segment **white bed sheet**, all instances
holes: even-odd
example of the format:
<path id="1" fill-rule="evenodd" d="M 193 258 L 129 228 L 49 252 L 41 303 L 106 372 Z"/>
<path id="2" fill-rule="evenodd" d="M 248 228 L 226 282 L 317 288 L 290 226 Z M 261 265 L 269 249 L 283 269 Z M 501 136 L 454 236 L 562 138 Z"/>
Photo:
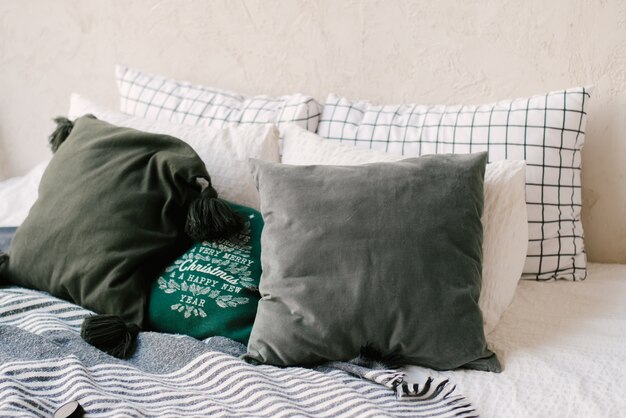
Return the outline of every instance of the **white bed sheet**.
<path id="1" fill-rule="evenodd" d="M 506 312 L 495 331 L 488 338 L 489 346 L 498 354 L 505 370 L 500 374 L 471 371 L 462 371 L 434 373 L 449 377 L 476 407 L 482 417 L 626 417 L 626 265 L 596 264 L 590 262 L 587 280 L 581 282 L 559 281 L 543 282 L 521 281 L 512 304 Z M 433 374 L 433 371 L 417 367 L 407 367 L 409 375 Z"/>

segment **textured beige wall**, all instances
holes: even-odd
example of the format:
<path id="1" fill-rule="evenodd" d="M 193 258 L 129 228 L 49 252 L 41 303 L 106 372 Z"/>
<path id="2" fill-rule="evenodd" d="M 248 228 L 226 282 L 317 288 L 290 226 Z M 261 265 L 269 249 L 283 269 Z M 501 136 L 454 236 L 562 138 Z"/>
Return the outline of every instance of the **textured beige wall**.
<path id="1" fill-rule="evenodd" d="M 66 112 L 70 92 L 77 91 L 111 106 L 117 105 L 112 65 L 117 62 L 158 73 L 243 92 L 279 94 L 301 91 L 323 99 L 328 92 L 383 102 L 476 103 L 544 92 L 586 83 L 597 86 L 590 105 L 587 141 L 583 156 L 583 221 L 586 229 L 588 254 L 592 260 L 626 263 L 626 106 L 626 3 L 620 0 L 484 1 L 333 0 L 175 1 L 0 0 L 0 178 L 22 174 L 48 154 L 45 143 L 52 126 L 49 118 Z"/>

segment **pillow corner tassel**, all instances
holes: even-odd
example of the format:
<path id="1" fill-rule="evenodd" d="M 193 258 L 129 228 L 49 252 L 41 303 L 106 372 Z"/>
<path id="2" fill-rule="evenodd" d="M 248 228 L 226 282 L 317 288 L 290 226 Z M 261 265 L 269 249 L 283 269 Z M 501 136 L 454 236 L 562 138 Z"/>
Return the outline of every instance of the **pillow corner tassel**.
<path id="1" fill-rule="evenodd" d="M 57 126 L 55 130 L 49 135 L 48 139 L 49 145 L 54 155 L 60 147 L 65 141 L 71 133 L 73 129 L 75 121 L 71 121 L 71 120 L 63 116 L 59 116 L 53 119 Z M 93 115 L 88 113 L 85 117 L 93 119 L 98 119 Z"/>
<path id="2" fill-rule="evenodd" d="M 86 317 L 81 326 L 81 336 L 86 342 L 99 349 L 117 358 L 126 359 L 130 357 L 134 352 L 137 338 L 140 328 L 134 324 L 127 324 L 120 316 L 104 314 L 102 315 L 94 315 Z"/>
<path id="3" fill-rule="evenodd" d="M 198 198 L 192 202 L 189 208 L 185 228 L 185 233 L 195 241 L 214 240 L 220 238 L 227 238 L 242 230 L 244 226 L 244 218 L 232 209 L 228 202 L 218 197 L 217 191 L 214 189 L 209 181 L 208 185 L 205 187 Z"/>
<path id="4" fill-rule="evenodd" d="M 73 128 L 74 124 L 72 121 L 67 118 L 59 116 L 53 119 L 57 126 L 56 128 L 49 137 L 48 140 L 50 147 L 53 153 L 56 153 L 57 151 L 70 134 Z"/>

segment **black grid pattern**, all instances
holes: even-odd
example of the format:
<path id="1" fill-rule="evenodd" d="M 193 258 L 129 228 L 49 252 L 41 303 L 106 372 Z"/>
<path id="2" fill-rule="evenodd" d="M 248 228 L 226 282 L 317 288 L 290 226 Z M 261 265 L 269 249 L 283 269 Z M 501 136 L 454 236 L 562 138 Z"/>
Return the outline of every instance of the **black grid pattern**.
<path id="1" fill-rule="evenodd" d="M 488 151 L 490 162 L 506 159 L 527 160 L 526 195 L 529 225 L 529 247 L 523 277 L 540 280 L 559 278 L 576 280 L 586 278 L 586 257 L 583 240 L 583 228 L 580 220 L 581 200 L 581 150 L 584 141 L 586 118 L 585 105 L 590 96 L 588 88 L 572 88 L 532 97 L 476 106 L 374 105 L 364 101 L 353 102 L 331 94 L 325 103 L 318 130 L 320 136 L 359 147 L 380 150 L 395 154 L 409 156 L 444 153 L 465 153 Z"/>
<path id="2" fill-rule="evenodd" d="M 121 65 L 116 65 L 116 76 L 120 98 L 120 110 L 125 113 L 154 120 L 164 120 L 185 124 L 207 126 L 221 128 L 246 123 L 275 123 L 279 128 L 286 123 L 294 123 L 315 133 L 320 117 L 321 105 L 311 97 L 299 94 L 277 97 L 260 96 L 246 97 L 236 93 L 202 86 L 141 72 Z"/>

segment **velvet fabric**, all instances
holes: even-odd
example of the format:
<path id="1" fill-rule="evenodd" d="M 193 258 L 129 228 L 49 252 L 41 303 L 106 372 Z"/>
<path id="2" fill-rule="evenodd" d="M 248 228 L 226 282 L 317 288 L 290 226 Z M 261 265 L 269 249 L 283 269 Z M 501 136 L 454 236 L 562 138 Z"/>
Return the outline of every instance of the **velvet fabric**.
<path id="1" fill-rule="evenodd" d="M 201 190 L 197 178 L 209 178 L 204 164 L 191 147 L 176 138 L 117 127 L 85 115 L 75 121 L 72 131 L 58 149 L 44 173 L 39 189 L 39 197 L 13 239 L 8 260 L 0 273 L 1 282 L 47 291 L 53 295 L 75 303 L 98 313 L 118 315 L 126 321 L 143 327 L 147 325 L 147 304 L 151 284 L 163 269 L 192 244 L 183 231 L 190 203 L 199 196 Z"/>
<path id="2" fill-rule="evenodd" d="M 496 355 L 487 349 L 478 301 L 481 283 L 483 184 L 487 154 L 428 156 L 391 163 L 379 163 L 356 166 L 292 166 L 251 160 L 251 168 L 260 192 L 263 218 L 261 298 L 248 346 L 247 360 L 282 366 L 311 364 L 353 358 L 363 351 L 402 362 L 444 370 L 466 367 L 492 371 L 501 370 Z"/>

